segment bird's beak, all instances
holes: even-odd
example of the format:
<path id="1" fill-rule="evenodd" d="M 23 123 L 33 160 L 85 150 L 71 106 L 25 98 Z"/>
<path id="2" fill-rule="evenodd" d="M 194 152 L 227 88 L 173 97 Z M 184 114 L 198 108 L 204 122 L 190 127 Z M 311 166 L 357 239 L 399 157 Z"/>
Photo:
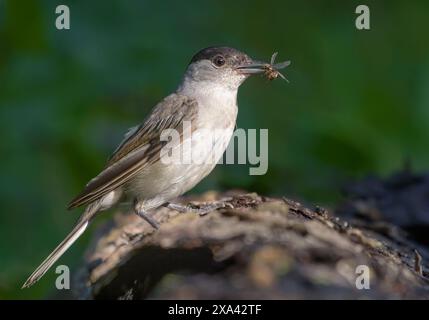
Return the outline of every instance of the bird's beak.
<path id="1" fill-rule="evenodd" d="M 253 60 L 249 63 L 243 64 L 236 67 L 236 69 L 239 73 L 247 75 L 250 75 L 264 73 L 270 65 L 269 63 L 258 61 Z"/>
<path id="2" fill-rule="evenodd" d="M 286 61 L 279 63 L 275 63 L 275 59 L 277 55 L 276 51 L 271 58 L 270 63 L 262 62 L 249 59 L 245 62 L 236 67 L 237 72 L 241 74 L 249 76 L 251 75 L 264 73 L 267 78 L 271 80 L 275 79 L 279 76 L 288 82 L 289 82 L 283 74 L 279 70 L 284 68 L 290 65 L 290 61 Z"/>

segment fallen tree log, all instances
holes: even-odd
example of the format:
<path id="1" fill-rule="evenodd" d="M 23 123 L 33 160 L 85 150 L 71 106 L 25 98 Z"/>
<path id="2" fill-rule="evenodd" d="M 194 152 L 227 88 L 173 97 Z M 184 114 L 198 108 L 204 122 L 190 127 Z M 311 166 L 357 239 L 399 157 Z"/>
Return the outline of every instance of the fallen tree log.
<path id="1" fill-rule="evenodd" d="M 194 213 L 181 213 L 162 207 L 155 211 L 153 217 L 161 223 L 160 230 L 155 230 L 135 214 L 117 213 L 113 221 L 99 229 L 86 255 L 86 261 L 74 281 L 75 297 L 83 299 L 158 299 L 162 298 L 191 299 L 345 299 L 367 298 L 372 299 L 429 298 L 428 264 L 429 252 L 424 248 L 418 249 L 399 232 L 389 235 L 351 225 L 346 221 L 332 215 L 322 208 L 309 208 L 291 200 L 265 197 L 255 194 L 228 193 L 220 195 L 211 192 L 190 200 L 203 202 L 226 198 L 229 206 L 200 217 Z M 370 279 L 359 277 L 366 267 Z M 370 288 L 358 289 L 367 281 Z"/>

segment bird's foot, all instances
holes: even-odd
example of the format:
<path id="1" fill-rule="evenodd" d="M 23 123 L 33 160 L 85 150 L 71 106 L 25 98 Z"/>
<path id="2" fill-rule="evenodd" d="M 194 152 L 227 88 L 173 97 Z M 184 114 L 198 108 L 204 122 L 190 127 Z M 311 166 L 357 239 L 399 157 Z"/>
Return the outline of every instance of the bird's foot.
<path id="1" fill-rule="evenodd" d="M 147 214 L 146 210 L 144 208 L 144 204 L 143 202 L 139 202 L 137 198 L 135 198 L 133 203 L 134 205 L 134 213 L 143 219 L 148 223 L 155 229 L 159 229 L 160 225 L 159 224 L 154 218 Z"/>
<path id="2" fill-rule="evenodd" d="M 177 211 L 182 213 L 189 212 L 197 213 L 201 216 L 205 215 L 209 213 L 218 209 L 225 208 L 233 208 L 233 205 L 228 201 L 232 199 L 227 199 L 199 204 L 190 203 L 185 205 L 177 203 L 166 203 L 165 206 L 169 208 Z"/>
<path id="3" fill-rule="evenodd" d="M 146 212 L 137 210 L 135 210 L 135 213 L 140 217 L 146 221 L 148 223 L 155 229 L 159 229 L 160 225 L 159 224 L 153 217 L 149 216 Z"/>

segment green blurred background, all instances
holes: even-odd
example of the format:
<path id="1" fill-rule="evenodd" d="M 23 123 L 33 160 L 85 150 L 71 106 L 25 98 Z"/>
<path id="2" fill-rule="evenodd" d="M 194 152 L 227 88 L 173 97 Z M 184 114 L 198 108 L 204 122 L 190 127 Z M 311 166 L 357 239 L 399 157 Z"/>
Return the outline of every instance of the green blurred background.
<path id="1" fill-rule="evenodd" d="M 285 71 L 291 83 L 252 78 L 240 88 L 238 126 L 244 128 L 269 128 L 269 170 L 265 176 L 248 176 L 248 166 L 220 166 L 192 192 L 217 189 L 241 188 L 270 195 L 283 195 L 333 207 L 340 198 L 341 184 L 371 173 L 386 175 L 400 168 L 408 158 L 418 170 L 428 169 L 429 69 L 429 3 L 424 1 L 173 1 L 0 1 L 0 119 L 1 149 L 0 236 L 0 298 L 43 298 L 53 293 L 55 275 L 53 270 L 39 283 L 28 291 L 19 289 L 24 280 L 71 228 L 79 213 L 66 211 L 65 206 L 101 168 L 127 128 L 140 123 L 155 103 L 175 89 L 191 56 L 202 47 L 221 44 L 239 48 L 255 58 L 268 60 L 273 51 L 279 51 L 278 61 L 290 59 L 293 64 Z M 365 3 L 371 8 L 371 31 L 358 31 L 355 27 L 355 6 Z M 70 5 L 72 30 L 60 31 L 55 28 L 55 7 L 60 4 Z M 91 230 L 61 259 L 60 263 L 77 266 L 90 237 Z"/>

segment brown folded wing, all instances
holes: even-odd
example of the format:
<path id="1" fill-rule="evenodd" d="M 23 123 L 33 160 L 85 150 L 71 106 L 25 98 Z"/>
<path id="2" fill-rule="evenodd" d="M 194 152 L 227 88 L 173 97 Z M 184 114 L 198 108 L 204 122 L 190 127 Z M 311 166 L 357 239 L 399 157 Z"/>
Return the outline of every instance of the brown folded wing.
<path id="1" fill-rule="evenodd" d="M 68 206 L 69 210 L 70 209 L 93 202 L 119 187 L 129 180 L 141 170 L 148 167 L 160 158 L 160 153 L 162 148 L 167 142 L 160 140 L 160 136 L 163 130 L 170 129 L 175 129 L 182 133 L 182 125 L 183 121 L 193 121 L 197 114 L 197 102 L 193 99 L 182 95 L 172 94 L 164 99 L 154 108 L 152 112 L 142 125 L 130 130 L 121 143 L 110 158 L 105 169 L 88 183 L 82 193 L 72 200 Z"/>

